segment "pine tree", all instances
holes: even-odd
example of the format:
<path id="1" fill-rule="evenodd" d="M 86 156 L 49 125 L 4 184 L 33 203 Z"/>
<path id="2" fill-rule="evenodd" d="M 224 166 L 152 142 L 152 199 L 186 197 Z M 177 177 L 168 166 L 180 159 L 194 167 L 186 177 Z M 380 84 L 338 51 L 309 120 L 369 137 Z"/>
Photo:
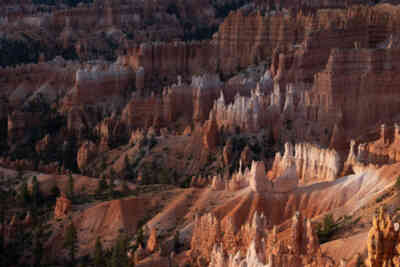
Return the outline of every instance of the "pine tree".
<path id="1" fill-rule="evenodd" d="M 106 181 L 104 177 L 104 175 L 98 182 L 97 188 L 96 190 L 96 194 L 100 194 L 106 190 L 108 186 Z"/>
<path id="2" fill-rule="evenodd" d="M 115 194 L 114 190 L 115 186 L 114 181 L 114 176 L 111 176 L 110 179 L 108 188 L 109 190 L 109 197 L 112 198 L 114 197 L 114 192 Z"/>
<path id="3" fill-rule="evenodd" d="M 29 203 L 31 198 L 28 188 L 27 182 L 25 181 L 24 181 L 21 186 L 19 194 L 19 198 L 22 203 L 27 204 Z"/>
<path id="4" fill-rule="evenodd" d="M 128 157 L 129 156 L 125 156 L 124 161 L 124 166 L 126 169 L 130 168 L 130 163 Z"/>
<path id="5" fill-rule="evenodd" d="M 107 167 L 106 161 L 104 157 L 102 157 L 101 160 L 100 167 L 101 171 L 104 171 Z"/>
<path id="6" fill-rule="evenodd" d="M 123 179 L 122 184 L 122 191 L 124 194 L 128 194 L 130 191 L 130 189 L 127 183 L 126 179 Z"/>
<path id="7" fill-rule="evenodd" d="M 70 174 L 69 173 L 68 184 L 67 195 L 70 200 L 73 201 L 74 197 L 74 180 L 72 175 Z"/>
<path id="8" fill-rule="evenodd" d="M 58 187 L 56 186 L 58 185 L 53 185 L 53 187 L 51 189 L 51 196 L 55 199 L 60 195 L 60 191 Z"/>
<path id="9" fill-rule="evenodd" d="M 120 234 L 113 249 L 112 254 L 111 263 L 111 267 L 130 267 L 132 266 L 131 261 L 127 254 L 128 250 L 128 241 L 127 237 L 123 234 Z"/>
<path id="10" fill-rule="evenodd" d="M 5 220 L 6 216 L 5 215 L 7 207 L 6 204 L 6 192 L 4 192 L 0 187 L 0 224 L 1 228 L 0 237 L 0 266 L 5 266 L 6 259 L 5 258 L 6 253 L 5 252 L 5 242 L 4 238 L 5 234 Z"/>
<path id="11" fill-rule="evenodd" d="M 180 243 L 179 239 L 180 241 L 179 231 L 177 230 L 174 235 L 173 242 L 174 249 L 175 253 L 178 253 L 180 248 Z"/>
<path id="12" fill-rule="evenodd" d="M 32 196 L 34 205 L 37 206 L 40 202 L 41 200 L 40 187 L 36 176 L 34 176 L 32 180 Z"/>
<path id="13" fill-rule="evenodd" d="M 114 169 L 115 168 L 111 168 L 110 173 L 110 179 L 115 179 L 117 175 Z"/>
<path id="14" fill-rule="evenodd" d="M 74 265 L 75 267 L 75 257 L 77 249 L 78 243 L 77 232 L 75 227 L 73 223 L 71 222 L 67 228 L 66 230 L 64 244 L 64 248 L 68 250 L 69 258 L 70 261 L 69 266 L 73 267 Z"/>
<path id="15" fill-rule="evenodd" d="M 94 263 L 94 267 L 101 267 L 105 266 L 105 262 L 104 253 L 101 241 L 99 237 L 97 237 L 95 246 Z"/>

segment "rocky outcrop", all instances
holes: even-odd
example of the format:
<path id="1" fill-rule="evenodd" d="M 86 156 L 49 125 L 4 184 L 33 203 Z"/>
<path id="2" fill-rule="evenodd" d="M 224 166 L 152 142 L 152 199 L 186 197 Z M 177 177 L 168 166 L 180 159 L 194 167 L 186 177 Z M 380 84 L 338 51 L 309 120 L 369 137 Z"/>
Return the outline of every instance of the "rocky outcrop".
<path id="1" fill-rule="evenodd" d="M 298 177 L 300 183 L 307 184 L 322 181 L 331 181 L 337 178 L 341 170 L 341 162 L 339 154 L 336 151 L 328 149 L 323 149 L 311 144 L 306 143 L 293 145 L 289 143 L 285 143 L 285 151 L 282 157 L 280 153 L 276 154 L 272 169 L 269 173 L 270 178 L 276 178 L 282 176 L 288 176 L 288 172 Z"/>
<path id="2" fill-rule="evenodd" d="M 57 198 L 56 203 L 54 210 L 54 218 L 57 219 L 61 219 L 65 218 L 70 210 L 71 206 L 71 202 L 66 196 L 62 194 L 61 196 Z"/>
<path id="3" fill-rule="evenodd" d="M 221 90 L 222 83 L 221 82 L 218 75 L 214 75 L 206 74 L 208 75 L 197 76 L 193 76 L 191 86 L 193 89 L 193 121 L 205 121 L 208 117 L 209 114 L 212 107 L 212 104 L 218 95 L 218 91 Z"/>
<path id="4" fill-rule="evenodd" d="M 248 145 L 242 150 L 242 152 L 240 154 L 240 162 L 241 162 L 243 166 L 248 166 L 252 163 L 253 159 L 254 156 L 252 151 Z"/>
<path id="5" fill-rule="evenodd" d="M 112 148 L 122 144 L 128 141 L 127 131 L 125 126 L 118 118 L 114 113 L 111 117 L 106 118 L 98 124 L 95 128 L 95 133 L 100 139 L 99 149 L 102 151 L 106 151 L 110 148 Z"/>
<path id="6" fill-rule="evenodd" d="M 399 229 L 400 227 L 398 222 L 394 223 L 392 217 L 384 213 L 383 208 L 381 208 L 378 214 L 373 217 L 372 227 L 369 232 L 368 237 L 368 241 L 367 245 L 368 249 L 368 257 L 365 263 L 367 267 L 390 266 L 400 266 L 400 252 L 399 241 L 400 243 Z"/>
<path id="7" fill-rule="evenodd" d="M 222 233 L 220 226 L 220 222 L 216 216 L 210 213 L 209 213 L 200 217 L 198 216 L 195 218 L 191 244 L 191 250 L 190 252 L 192 257 L 195 258 L 203 256 L 204 257 L 209 257 L 211 252 L 211 248 L 221 239 Z M 208 233 L 205 236 L 204 233 Z"/>
<path id="8" fill-rule="evenodd" d="M 141 143 L 145 138 L 145 136 L 143 130 L 138 129 L 138 130 L 132 132 L 131 136 L 129 140 L 129 144 L 132 145 L 141 144 Z"/>
<path id="9" fill-rule="evenodd" d="M 75 73 L 79 66 L 77 62 L 64 60 L 62 57 L 56 57 L 53 60 L 36 64 L 27 64 L 14 67 L 10 67 L 0 68 L 0 73 L 2 77 L 8 77 L 5 79 L 0 79 L 0 88 L 2 88 L 2 93 L 8 97 L 11 104 L 20 104 L 27 100 L 28 95 L 32 99 L 36 97 L 39 93 L 48 103 L 56 100 L 57 97 L 64 94 L 67 90 L 73 86 Z"/>
<path id="10" fill-rule="evenodd" d="M 77 70 L 75 76 L 75 85 L 68 93 L 64 100 L 65 109 L 75 105 L 92 105 L 101 106 L 105 109 L 114 110 L 123 102 L 122 96 L 126 94 L 129 90 L 133 90 L 131 87 L 135 77 L 130 68 L 122 65 L 117 62 L 111 64 L 104 62 L 99 62 L 95 64 L 89 64 Z"/>
<path id="11" fill-rule="evenodd" d="M 34 127 L 38 127 L 42 124 L 38 114 L 33 112 L 25 112 L 17 110 L 12 113 L 8 115 L 8 130 L 7 134 L 9 143 L 15 143 L 23 139 L 25 136 L 31 134 L 27 130 Z"/>
<path id="12" fill-rule="evenodd" d="M 131 99 L 122 111 L 121 118 L 121 123 L 125 126 L 127 130 L 134 130 L 138 128 L 148 128 L 152 126 L 159 126 L 164 121 L 163 114 L 162 110 L 163 106 L 160 99 L 153 95 L 149 97 L 143 97 L 136 95 L 131 98 Z"/>
<path id="13" fill-rule="evenodd" d="M 264 127 L 265 125 L 265 118 L 264 116 L 268 106 L 266 97 L 258 90 L 253 90 L 250 97 L 241 96 L 237 94 L 232 103 L 226 105 L 224 95 L 222 92 L 219 98 L 215 102 L 212 111 L 213 114 L 215 114 L 219 129 L 223 127 L 227 130 L 233 132 L 237 128 L 244 131 L 254 132 Z"/>
<path id="14" fill-rule="evenodd" d="M 263 193 L 267 192 L 270 193 L 279 193 L 290 192 L 296 189 L 299 184 L 299 180 L 297 175 L 296 170 L 293 166 L 289 167 L 281 174 L 277 178 L 272 180 L 268 177 L 266 172 L 264 162 L 259 162 L 253 161 L 250 168 L 247 168 L 243 171 L 241 171 L 242 167 L 240 164 L 239 171 L 233 174 L 231 180 L 227 181 L 225 187 L 226 190 L 235 191 L 247 188 L 254 192 Z"/>
<path id="15" fill-rule="evenodd" d="M 205 148 L 205 149 L 210 151 L 216 148 L 219 143 L 219 139 L 220 139 L 219 135 L 218 128 L 215 118 L 216 117 L 211 117 L 210 120 L 206 121 L 203 127 L 203 144 Z"/>
<path id="16" fill-rule="evenodd" d="M 395 122 L 392 127 L 384 124 L 381 125 L 378 138 L 373 138 L 376 140 L 369 142 L 360 142 L 355 140 L 351 140 L 349 152 L 346 160 L 344 166 L 343 174 L 359 173 L 369 168 L 372 169 L 377 169 L 382 166 L 388 164 L 393 164 L 399 162 L 400 158 L 400 126 Z"/>
<path id="17" fill-rule="evenodd" d="M 154 227 L 151 231 L 149 238 L 147 242 L 146 249 L 149 253 L 153 253 L 157 248 L 158 244 L 157 239 L 157 232 L 155 228 Z"/>
<path id="18" fill-rule="evenodd" d="M 134 69 L 136 70 L 140 67 L 143 67 L 145 71 L 145 84 L 151 85 L 151 83 L 157 76 L 162 79 L 173 81 L 178 75 L 182 75 L 186 76 L 208 72 L 214 73 L 217 69 L 217 63 L 216 50 L 214 45 L 207 41 L 196 41 L 188 43 L 181 42 L 161 43 L 145 43 L 138 46 L 134 46 L 129 48 L 126 55 L 122 60 Z"/>
<path id="19" fill-rule="evenodd" d="M 229 165 L 231 162 L 233 155 L 233 141 L 230 139 L 229 139 L 223 149 L 223 157 L 224 163 L 225 165 Z"/>
<path id="20" fill-rule="evenodd" d="M 222 177 L 217 175 L 218 176 L 214 176 L 211 182 L 211 188 L 214 190 L 225 190 L 226 184 Z"/>
<path id="21" fill-rule="evenodd" d="M 245 188 L 249 187 L 252 191 L 257 192 L 272 192 L 272 183 L 268 179 L 266 175 L 265 166 L 263 162 L 259 162 L 253 161 L 250 168 L 246 168 L 243 172 L 240 164 L 238 172 L 232 175 L 232 179 L 228 181 L 227 188 L 228 190 L 235 191 Z"/>
<path id="22" fill-rule="evenodd" d="M 96 156 L 97 156 L 98 150 L 96 145 L 91 141 L 86 141 L 86 142 L 82 144 L 78 151 L 77 156 L 77 164 L 80 170 L 83 171 L 84 169 L 91 160 Z"/>
<path id="23" fill-rule="evenodd" d="M 291 235 L 285 244 L 277 239 L 276 228 L 266 234 L 265 238 L 260 239 L 257 235 L 253 235 L 253 239 L 246 248 L 246 255 L 239 252 L 227 255 L 224 249 L 220 244 L 216 244 L 213 249 L 211 256 L 211 261 L 209 266 L 216 267 L 224 266 L 233 267 L 245 266 L 262 267 L 289 266 L 301 267 L 304 266 L 337 266 L 334 262 L 327 257 L 323 256 L 320 250 L 318 238 L 314 232 L 310 221 L 305 219 L 297 212 L 292 220 L 292 224 L 288 234 Z M 259 229 L 263 227 L 261 224 Z"/>

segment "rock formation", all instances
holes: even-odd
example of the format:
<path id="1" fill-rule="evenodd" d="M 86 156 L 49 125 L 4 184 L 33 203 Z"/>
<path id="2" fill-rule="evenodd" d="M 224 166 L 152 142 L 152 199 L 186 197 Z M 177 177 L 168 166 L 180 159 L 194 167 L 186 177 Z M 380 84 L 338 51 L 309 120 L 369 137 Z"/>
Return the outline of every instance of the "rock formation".
<path id="1" fill-rule="evenodd" d="M 150 236 L 147 242 L 146 249 L 149 253 L 153 253 L 157 248 L 158 245 L 157 240 L 157 232 L 155 228 L 154 227 L 151 231 Z"/>
<path id="2" fill-rule="evenodd" d="M 61 196 L 57 198 L 56 204 L 54 210 L 54 218 L 57 219 L 62 219 L 66 217 L 69 211 L 71 206 L 71 202 L 66 196 L 62 194 Z"/>
<path id="3" fill-rule="evenodd" d="M 367 267 L 388 266 L 400 266 L 400 258 L 399 235 L 399 223 L 394 223 L 392 219 L 389 215 L 384 213 L 383 209 L 381 208 L 378 214 L 373 217 L 373 223 L 368 235 L 368 257 L 365 263 Z"/>
<path id="4" fill-rule="evenodd" d="M 204 128 L 203 135 L 203 144 L 206 150 L 211 150 L 215 149 L 219 142 L 219 135 L 218 128 L 215 117 L 211 117 L 210 120 L 207 121 L 203 127 Z"/>
<path id="5" fill-rule="evenodd" d="M 177 77 L 177 75 L 185 75 L 198 74 L 208 72 L 215 73 L 217 64 L 215 61 L 216 59 L 216 50 L 214 49 L 214 45 L 206 41 L 198 41 L 187 43 L 182 42 L 160 43 L 144 43 L 139 46 L 130 47 L 122 60 L 127 63 L 134 69 L 144 68 L 145 72 L 145 84 L 150 85 L 155 76 L 171 81 Z M 197 55 L 194 57 L 190 55 Z"/>
<path id="6" fill-rule="evenodd" d="M 81 172 L 93 158 L 93 157 L 97 156 L 98 150 L 97 151 L 97 146 L 92 142 L 90 141 L 88 141 L 81 145 L 81 146 L 78 151 L 77 156 L 77 161 L 78 167 L 80 168 Z"/>
<path id="7" fill-rule="evenodd" d="M 331 181 L 337 178 L 341 169 L 341 165 L 342 163 L 338 154 L 336 151 L 327 149 L 322 149 L 314 145 L 305 143 L 293 145 L 289 143 L 285 143 L 285 151 L 282 157 L 280 153 L 276 154 L 272 169 L 270 172 L 270 177 L 279 177 L 287 174 L 288 170 L 295 167 L 295 171 L 290 174 L 298 176 L 300 183 L 307 184 L 320 181 Z"/>
<path id="8" fill-rule="evenodd" d="M 336 266 L 329 258 L 321 254 L 318 238 L 315 234 L 309 220 L 305 220 L 297 212 L 292 220 L 292 224 L 290 230 L 290 236 L 286 243 L 277 241 L 276 228 L 271 231 L 262 239 L 254 239 L 246 249 L 246 253 L 244 258 L 240 252 L 228 256 L 221 245 L 215 245 L 212 252 L 210 266 L 214 267 L 225 266 L 233 267 L 246 266 L 263 267 L 286 266 Z"/>
<path id="9" fill-rule="evenodd" d="M 135 78 L 130 68 L 124 66 L 117 63 L 111 64 L 107 64 L 103 63 L 88 65 L 76 71 L 74 87 L 69 91 L 65 100 L 64 101 L 66 106 L 77 105 L 102 105 L 100 104 L 116 105 L 123 100 L 119 98 L 124 95 Z M 112 106 L 107 106 L 107 108 L 112 108 Z"/>
<path id="10" fill-rule="evenodd" d="M 220 91 L 222 84 L 218 76 L 219 75 L 212 75 L 208 74 L 208 75 L 197 76 L 193 76 L 191 86 L 194 92 L 193 95 L 193 121 L 203 121 L 207 119 L 211 109 L 213 101 L 215 100 L 218 94 L 218 88 Z"/>
<path id="11" fill-rule="evenodd" d="M 224 96 L 222 92 L 219 98 L 215 102 L 213 108 L 212 113 L 216 114 L 216 119 L 220 128 L 223 127 L 230 130 L 232 132 L 237 128 L 241 129 L 241 130 L 250 132 L 259 130 L 261 128 L 265 125 L 265 120 L 263 117 L 263 111 L 266 111 L 267 107 L 266 102 L 265 104 L 266 99 L 261 95 L 260 91 L 252 91 L 250 97 L 244 97 L 236 95 L 232 104 L 226 105 Z"/>
<path id="12" fill-rule="evenodd" d="M 259 162 L 253 161 L 250 168 L 246 168 L 243 172 L 241 169 L 242 168 L 240 165 L 238 172 L 232 175 L 232 180 L 228 181 L 227 188 L 230 190 L 234 191 L 249 187 L 251 191 L 258 192 L 272 192 L 272 185 L 271 181 L 267 179 L 266 173 L 265 166 L 263 162 Z"/>

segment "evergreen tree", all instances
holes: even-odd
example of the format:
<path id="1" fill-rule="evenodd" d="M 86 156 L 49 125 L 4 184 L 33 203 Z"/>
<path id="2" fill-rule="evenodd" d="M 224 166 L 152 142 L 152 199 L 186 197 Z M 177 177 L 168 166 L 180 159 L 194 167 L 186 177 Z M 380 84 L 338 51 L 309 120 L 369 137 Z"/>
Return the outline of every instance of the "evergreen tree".
<path id="1" fill-rule="evenodd" d="M 126 169 L 130 168 L 130 163 L 128 157 L 129 156 L 125 156 L 124 161 L 124 166 Z"/>
<path id="2" fill-rule="evenodd" d="M 106 190 L 108 186 L 106 181 L 104 177 L 104 175 L 98 182 L 97 188 L 96 190 L 96 194 L 100 194 L 104 192 Z"/>
<path id="3" fill-rule="evenodd" d="M 24 181 L 21 186 L 20 189 L 19 195 L 18 195 L 20 202 L 25 203 L 23 204 L 27 204 L 29 203 L 31 198 L 28 188 L 27 182 L 25 181 Z"/>
<path id="4" fill-rule="evenodd" d="M 64 145 L 62 160 L 63 160 L 63 164 L 65 168 L 70 170 L 73 172 L 79 172 L 79 168 L 77 167 L 76 156 L 77 150 L 78 152 L 77 145 L 77 140 L 75 136 L 74 135 L 70 135 L 67 140 L 65 147 Z"/>
<path id="5" fill-rule="evenodd" d="M 104 156 L 103 158 L 102 156 L 100 166 L 101 171 L 104 171 L 107 167 L 106 161 Z"/>
<path id="6" fill-rule="evenodd" d="M 99 237 L 97 237 L 95 246 L 94 263 L 94 267 L 101 267 L 105 266 L 105 262 L 104 253 L 101 241 Z"/>
<path id="7" fill-rule="evenodd" d="M 176 253 L 178 253 L 180 248 L 180 243 L 179 238 L 180 240 L 179 231 L 177 230 L 174 235 L 173 241 L 174 251 Z"/>
<path id="8" fill-rule="evenodd" d="M 32 180 L 32 196 L 34 205 L 36 206 L 40 203 L 41 199 L 40 187 L 36 176 L 34 176 Z"/>
<path id="9" fill-rule="evenodd" d="M 114 177 L 112 176 L 111 175 L 108 188 L 109 190 L 109 197 L 112 198 L 114 197 L 114 190 L 115 186 L 114 181 Z"/>
<path id="10" fill-rule="evenodd" d="M 70 200 L 73 201 L 74 197 L 74 180 L 72 174 L 69 174 L 68 182 L 67 195 Z"/>
<path id="11" fill-rule="evenodd" d="M 123 194 L 129 194 L 130 190 L 130 189 L 127 183 L 126 179 L 123 179 L 122 184 L 122 190 Z"/>
<path id="12" fill-rule="evenodd" d="M 5 258 L 6 253 L 5 252 L 5 242 L 4 238 L 5 234 L 5 215 L 7 207 L 6 204 L 7 197 L 6 196 L 6 192 L 4 192 L 0 187 L 0 224 L 1 228 L 0 237 L 0 266 L 5 266 L 6 259 Z"/>
<path id="13" fill-rule="evenodd" d="M 144 237 L 144 232 L 142 227 L 140 227 L 137 231 L 135 235 L 136 241 L 136 243 L 142 245 L 143 248 L 145 246 Z M 139 223 L 141 223 L 140 221 Z"/>
<path id="14" fill-rule="evenodd" d="M 120 234 L 112 251 L 112 255 L 110 263 L 111 267 L 130 267 L 132 266 L 131 261 L 127 254 L 128 250 L 128 241 L 127 237 L 123 234 Z"/>
<path id="15" fill-rule="evenodd" d="M 60 192 L 59 188 L 55 185 L 51 188 L 51 194 L 52 198 L 56 199 L 60 194 Z"/>
<path id="16" fill-rule="evenodd" d="M 111 168 L 110 173 L 110 179 L 115 179 L 117 175 L 114 169 L 115 168 Z"/>
<path id="17" fill-rule="evenodd" d="M 73 267 L 74 265 L 75 267 L 75 257 L 77 249 L 78 243 L 77 232 L 75 227 L 73 223 L 71 221 L 70 223 L 66 230 L 64 244 L 64 248 L 68 250 L 69 260 L 69 266 Z"/>

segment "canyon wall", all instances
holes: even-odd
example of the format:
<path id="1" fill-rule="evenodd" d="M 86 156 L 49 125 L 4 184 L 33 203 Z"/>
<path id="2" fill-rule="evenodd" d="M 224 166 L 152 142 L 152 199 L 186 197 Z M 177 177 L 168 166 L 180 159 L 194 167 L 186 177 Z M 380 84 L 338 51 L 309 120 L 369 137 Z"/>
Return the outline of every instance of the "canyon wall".
<path id="1" fill-rule="evenodd" d="M 130 68 L 124 66 L 117 63 L 118 62 L 111 64 L 103 62 L 99 62 L 94 64 L 89 64 L 78 69 L 75 74 L 75 82 L 74 87 L 70 89 L 67 95 L 64 99 L 64 105 L 68 108 L 74 105 L 94 105 L 99 106 L 106 103 L 107 108 L 111 110 L 117 109 L 118 103 L 122 104 L 123 102 L 122 98 L 129 93 L 129 90 L 134 90 L 134 75 Z M 112 106 L 116 104 L 116 108 Z"/>
<path id="2" fill-rule="evenodd" d="M 129 47 L 127 50 L 127 55 L 122 56 L 122 60 L 134 69 L 138 69 L 139 67 L 143 67 L 145 72 L 145 80 L 148 85 L 157 78 L 161 80 L 166 80 L 170 81 L 175 79 L 179 75 L 189 76 L 193 75 L 197 75 L 208 72 L 214 73 L 217 69 L 217 57 L 216 50 L 213 44 L 208 41 L 198 41 L 188 42 L 188 43 L 176 41 L 177 42 L 163 43 L 144 43 L 138 46 Z"/>

